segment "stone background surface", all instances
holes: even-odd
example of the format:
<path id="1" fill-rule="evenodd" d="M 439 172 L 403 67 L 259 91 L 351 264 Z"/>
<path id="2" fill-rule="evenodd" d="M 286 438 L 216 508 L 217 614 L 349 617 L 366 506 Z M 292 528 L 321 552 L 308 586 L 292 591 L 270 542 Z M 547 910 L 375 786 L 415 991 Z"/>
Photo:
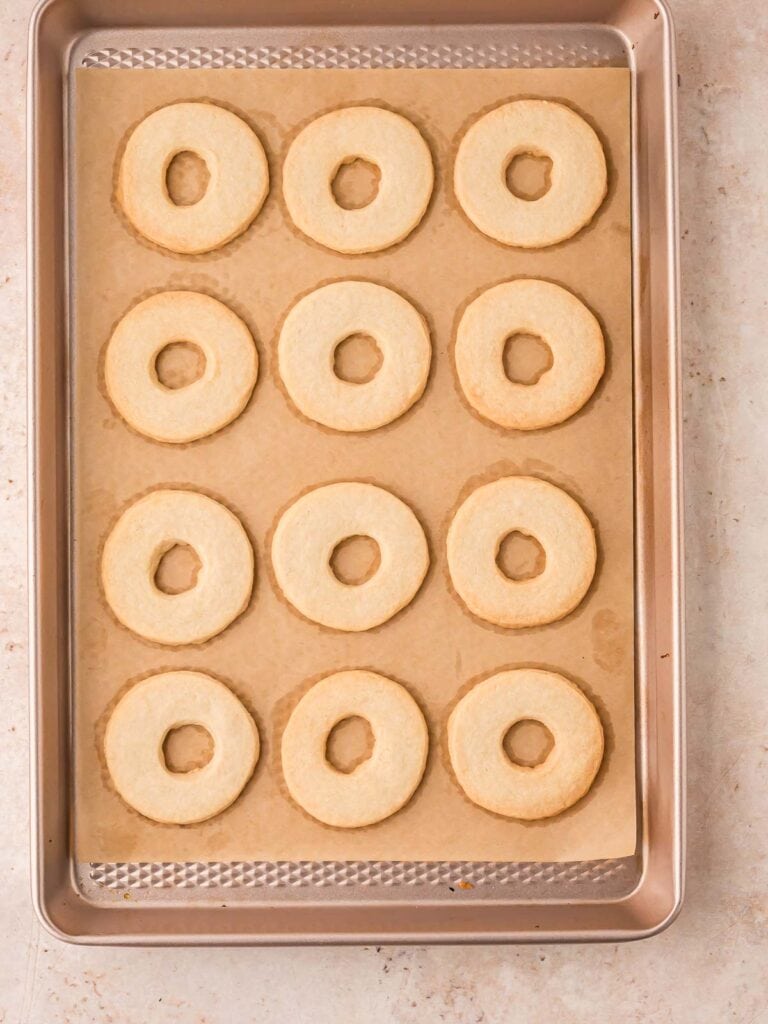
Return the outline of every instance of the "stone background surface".
<path id="1" fill-rule="evenodd" d="M 745 0 L 674 0 L 680 63 L 684 336 L 689 754 L 689 837 L 687 902 L 677 922 L 659 937 L 635 944 L 568 947 L 215 950 L 89 949 L 60 944 L 40 928 L 29 903 L 28 850 L 25 439 L 25 153 L 24 125 L 27 22 L 34 0 L 0 0 L 0 503 L 0 817 L 4 832 L 0 853 L 0 1024 L 252 1024 L 334 1024 L 342 1020 L 422 1024 L 423 1020 L 472 1024 L 621 1021 L 627 1024 L 762 1024 L 768 1020 L 768 790 L 765 784 L 768 757 L 766 529 L 768 525 L 768 398 L 765 339 L 768 301 L 768 149 L 765 130 L 765 97 L 768 90 L 768 6 Z"/>

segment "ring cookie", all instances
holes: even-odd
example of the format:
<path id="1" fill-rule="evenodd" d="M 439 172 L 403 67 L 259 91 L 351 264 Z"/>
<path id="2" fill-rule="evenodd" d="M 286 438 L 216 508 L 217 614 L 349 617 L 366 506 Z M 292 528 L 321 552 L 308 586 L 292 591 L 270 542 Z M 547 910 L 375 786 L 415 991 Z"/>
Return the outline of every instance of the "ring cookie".
<path id="1" fill-rule="evenodd" d="M 507 245 L 528 248 L 546 247 L 571 237 L 593 219 L 607 192 L 607 170 L 604 152 L 597 134 L 582 117 L 563 104 L 542 100 L 517 100 L 505 104 L 480 117 L 469 129 L 460 142 L 454 168 L 454 187 L 458 201 L 469 218 L 481 232 Z M 539 199 L 529 200 L 518 197 L 507 187 L 506 172 L 512 160 L 523 153 L 548 158 L 552 161 L 550 188 Z"/>
<path id="2" fill-rule="evenodd" d="M 111 336 L 106 353 L 105 374 L 108 393 L 119 414 L 137 431 L 156 440 L 172 443 L 189 442 L 214 433 L 235 419 L 242 412 L 252 393 L 258 375 L 258 354 L 249 329 L 225 304 L 205 294 L 188 291 L 169 291 L 154 295 L 135 306 L 122 319 Z M 205 368 L 200 378 L 186 386 L 173 389 L 165 387 L 158 378 L 156 362 L 161 350 L 182 339 L 199 347 L 205 358 Z"/>
<path id="3" fill-rule="evenodd" d="M 596 568 L 596 539 L 591 523 L 579 504 L 560 488 L 540 479 L 513 475 L 479 487 L 459 507 L 448 529 L 447 553 L 450 576 L 457 593 L 469 610 L 482 619 L 509 628 L 538 626 L 561 619 L 578 606 L 589 588 Z M 545 551 L 546 560 L 544 570 L 534 578 L 515 580 L 503 574 L 496 561 L 501 543 L 513 531 L 534 537 Z"/>
<path id="4" fill-rule="evenodd" d="M 279 372 L 291 399 L 301 412 L 314 421 L 337 430 L 351 432 L 373 430 L 398 418 L 420 398 L 426 385 L 431 359 L 430 335 L 423 318 L 412 305 L 394 291 L 371 282 L 359 281 L 340 281 L 317 289 L 301 299 L 289 313 L 283 325 L 278 345 Z M 383 357 L 382 365 L 373 378 L 366 383 L 354 383 L 340 379 L 334 372 L 334 353 L 340 343 L 356 333 L 364 333 L 373 337 Z"/>
<path id="5" fill-rule="evenodd" d="M 602 762 L 604 747 L 604 736 L 600 719 L 593 705 L 577 686 L 559 674 L 542 670 L 521 669 L 501 672 L 477 684 L 459 701 L 448 721 L 448 747 L 453 770 L 460 785 L 471 801 L 486 809 L 511 818 L 534 820 L 557 815 L 578 801 L 590 788 Z M 532 768 L 510 761 L 503 747 L 505 735 L 514 724 L 526 720 L 534 720 L 544 725 L 554 738 L 554 746 L 544 761 Z"/>
<path id="6" fill-rule="evenodd" d="M 428 544 L 421 525 L 409 507 L 390 492 L 371 484 L 356 482 L 341 482 L 318 487 L 298 499 L 280 517 L 272 543 L 272 562 L 277 582 L 288 601 L 306 617 L 325 626 L 351 632 L 368 630 L 385 622 L 411 601 L 421 585 L 429 564 Z M 356 536 L 370 537 L 378 544 L 381 562 L 372 577 L 359 585 L 348 585 L 338 579 L 330 566 L 335 548 L 344 540 Z"/>
<path id="7" fill-rule="evenodd" d="M 467 307 L 459 323 L 455 348 L 455 363 L 462 390 L 473 408 L 488 420 L 510 429 L 533 430 L 561 423 L 580 409 L 592 395 L 604 371 L 605 357 L 602 331 L 596 318 L 584 304 L 565 288 L 542 280 L 524 279 L 506 282 L 486 290 Z M 551 350 L 552 366 L 533 385 L 510 381 L 504 370 L 503 357 L 506 340 L 516 334 L 530 334 L 541 338 Z"/>
<path id="8" fill-rule="evenodd" d="M 283 193 L 289 213 L 295 225 L 306 235 L 326 247 L 342 253 L 357 254 L 382 250 L 402 240 L 417 226 L 426 211 L 433 189 L 434 173 L 430 150 L 417 128 L 405 117 L 383 108 L 362 106 L 341 109 L 321 116 L 301 130 L 290 146 L 283 167 Z M 381 171 L 378 192 L 372 201 L 362 208 L 346 209 L 337 202 L 331 187 L 342 165 L 360 158 L 376 166 Z"/>
<path id="9" fill-rule="evenodd" d="M 259 735 L 253 719 L 241 702 L 223 683 L 203 673 L 190 671 L 175 671 L 152 676 L 136 684 L 120 699 L 107 724 L 104 747 L 108 770 L 117 791 L 128 804 L 144 816 L 159 822 L 174 824 L 188 824 L 204 821 L 220 813 L 236 799 L 251 776 L 259 756 Z M 165 764 L 163 742 L 170 731 L 189 724 L 203 726 L 213 738 L 213 753 L 209 762 L 201 768 L 184 773 L 171 772 Z"/>
<path id="10" fill-rule="evenodd" d="M 148 115 L 130 134 L 120 163 L 117 194 L 118 200 L 130 222 L 144 237 L 173 252 L 188 254 L 206 253 L 222 246 L 243 232 L 257 215 L 268 192 L 269 178 L 267 159 L 259 139 L 243 119 L 222 107 L 207 102 L 186 102 L 166 106 Z M 166 177 L 169 166 L 176 154 L 192 151 L 205 162 L 210 177 L 206 191 L 199 201 L 189 205 L 175 205 L 168 192 Z"/>
<path id="11" fill-rule="evenodd" d="M 404 687 L 386 677 L 370 671 L 344 671 L 326 677 L 312 687 L 293 710 L 283 735 L 281 753 L 283 774 L 291 797 L 308 813 L 325 824 L 343 828 L 355 828 L 376 823 L 392 815 L 410 800 L 424 773 L 428 748 L 428 731 L 424 717 L 416 703 Z M 361 717 L 369 723 L 374 739 L 372 755 L 348 774 L 337 770 L 327 760 L 327 743 L 330 732 L 340 722 L 351 717 Z"/>
<path id="12" fill-rule="evenodd" d="M 246 608 L 251 595 L 254 573 L 254 555 L 248 536 L 239 519 L 222 504 L 200 493 L 186 490 L 156 490 L 137 500 L 122 514 L 107 538 L 102 557 L 102 580 L 107 601 L 120 622 L 133 632 L 149 640 L 171 646 L 199 643 L 221 632 Z M 195 551 L 201 563 L 196 582 L 190 589 L 176 594 L 165 593 L 156 586 L 155 575 L 163 555 L 177 545 L 187 545 Z"/>

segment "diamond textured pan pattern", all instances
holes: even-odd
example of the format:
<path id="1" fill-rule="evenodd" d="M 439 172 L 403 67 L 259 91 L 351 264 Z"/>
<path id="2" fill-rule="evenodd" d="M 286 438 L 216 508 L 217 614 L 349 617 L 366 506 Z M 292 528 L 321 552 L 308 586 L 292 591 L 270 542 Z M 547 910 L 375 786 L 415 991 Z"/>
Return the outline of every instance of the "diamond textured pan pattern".
<path id="1" fill-rule="evenodd" d="M 599 67 L 622 62 L 615 51 L 581 42 L 546 45 L 531 43 L 473 46 L 433 45 L 326 46 L 229 48 L 202 47 L 174 48 L 107 48 L 84 54 L 82 66 L 97 68 L 140 69 L 292 68 L 490 68 Z"/>
<path id="2" fill-rule="evenodd" d="M 588 882 L 598 883 L 627 871 L 626 861 L 603 860 L 579 863 L 415 862 L 354 861 L 348 862 L 282 862 L 94 863 L 90 864 L 90 880 L 98 886 L 113 889 L 204 887 L 208 888 L 332 886 L 458 885 L 509 884 Z"/>

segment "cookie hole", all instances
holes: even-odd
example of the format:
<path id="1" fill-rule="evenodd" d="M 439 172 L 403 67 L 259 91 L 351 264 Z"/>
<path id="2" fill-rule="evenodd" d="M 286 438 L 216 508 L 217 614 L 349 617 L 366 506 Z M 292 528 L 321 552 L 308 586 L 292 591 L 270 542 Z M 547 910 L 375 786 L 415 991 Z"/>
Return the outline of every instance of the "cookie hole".
<path id="1" fill-rule="evenodd" d="M 333 573 L 341 583 L 352 586 L 363 584 L 373 576 L 379 567 L 381 560 L 381 554 L 379 546 L 374 539 L 363 535 L 356 535 L 343 540 L 335 547 L 330 560 L 330 566 Z"/>
<path id="2" fill-rule="evenodd" d="M 545 551 L 534 537 L 518 531 L 512 531 L 503 538 L 499 546 L 496 559 L 497 566 L 505 577 L 514 581 L 521 581 L 534 578 L 542 573 L 545 567 L 546 559 Z"/>
<path id="3" fill-rule="evenodd" d="M 155 371 L 158 382 L 164 387 L 170 390 L 174 390 L 188 386 L 201 378 L 205 370 L 206 360 L 203 351 L 193 343 L 185 341 L 177 341 L 164 346 L 158 354 L 155 360 Z"/>
<path id="4" fill-rule="evenodd" d="M 380 169 L 375 165 L 361 158 L 352 158 L 341 164 L 335 175 L 331 184 L 331 189 L 336 203 L 344 209 L 349 210 L 360 209 L 370 204 L 377 197 L 381 175 Z"/>
<path id="5" fill-rule="evenodd" d="M 342 340 L 335 348 L 333 369 L 336 376 L 343 381 L 355 384 L 367 383 L 375 377 L 383 362 L 383 354 L 372 336 L 362 333 L 356 333 Z"/>
<path id="6" fill-rule="evenodd" d="M 552 366 L 554 361 L 551 349 L 542 339 L 534 335 L 522 333 L 516 333 L 507 338 L 504 346 L 502 359 L 505 375 L 513 383 L 525 385 L 534 385 Z"/>
<path id="7" fill-rule="evenodd" d="M 326 759 L 336 770 L 346 774 L 353 772 L 358 766 L 369 759 L 373 751 L 374 737 L 370 725 L 363 717 L 352 716 L 337 723 L 329 734 L 326 745 Z"/>
<path id="8" fill-rule="evenodd" d="M 166 187 L 169 198 L 177 206 L 187 206 L 194 205 L 202 199 L 206 192 L 210 181 L 210 174 L 205 161 L 198 155 L 191 151 L 182 151 L 174 156 L 167 168 L 166 175 Z"/>
<path id="9" fill-rule="evenodd" d="M 203 768 L 209 763 L 213 755 L 214 744 L 211 734 L 202 726 L 195 724 L 186 724 L 170 730 L 164 739 L 162 749 L 166 768 L 173 773 L 185 773 Z"/>
<path id="10" fill-rule="evenodd" d="M 191 589 L 196 585 L 198 574 L 201 567 L 201 562 L 194 549 L 185 544 L 176 544 L 163 554 L 159 561 L 155 574 L 154 580 L 156 588 L 165 594 L 174 595 L 179 594 Z"/>
<path id="11" fill-rule="evenodd" d="M 510 761 L 514 764 L 526 767 L 534 767 L 545 762 L 554 747 L 554 738 L 548 728 L 540 722 L 533 720 L 521 720 L 513 725 L 506 733 L 502 742 L 503 748 Z"/>
<path id="12" fill-rule="evenodd" d="M 507 166 L 505 174 L 506 184 L 510 192 L 518 198 L 527 201 L 535 201 L 545 195 L 551 187 L 551 178 L 552 162 L 550 158 L 544 155 L 529 153 L 521 153 L 514 156 Z"/>

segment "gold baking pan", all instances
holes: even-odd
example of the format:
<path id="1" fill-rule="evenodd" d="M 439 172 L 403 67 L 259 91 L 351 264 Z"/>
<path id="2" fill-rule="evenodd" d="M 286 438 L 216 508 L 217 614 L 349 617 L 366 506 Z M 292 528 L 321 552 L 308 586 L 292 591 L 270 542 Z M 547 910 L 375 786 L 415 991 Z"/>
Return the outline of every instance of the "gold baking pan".
<path id="1" fill-rule="evenodd" d="M 513 0 L 465 5 L 452 1 L 416 4 L 400 0 L 318 6 L 306 0 L 254 7 L 244 0 L 120 4 L 113 0 L 45 0 L 34 14 L 30 31 L 29 146 L 29 256 L 30 546 L 33 827 L 32 846 L 34 901 L 43 922 L 61 938 L 83 943 L 214 944 L 472 942 L 619 940 L 654 934 L 673 919 L 683 898 L 683 705 L 679 416 L 679 361 L 675 69 L 673 32 L 667 7 L 656 0 Z M 635 854 L 617 859 L 563 862 L 422 860 L 122 861 L 78 859 L 73 836 L 73 533 L 72 510 L 73 280 L 71 258 L 75 213 L 71 155 L 74 72 L 89 67 L 124 75 L 137 68 L 442 68 L 613 67 L 630 69 L 631 95 L 633 397 L 634 401 L 635 655 L 637 838 Z"/>

